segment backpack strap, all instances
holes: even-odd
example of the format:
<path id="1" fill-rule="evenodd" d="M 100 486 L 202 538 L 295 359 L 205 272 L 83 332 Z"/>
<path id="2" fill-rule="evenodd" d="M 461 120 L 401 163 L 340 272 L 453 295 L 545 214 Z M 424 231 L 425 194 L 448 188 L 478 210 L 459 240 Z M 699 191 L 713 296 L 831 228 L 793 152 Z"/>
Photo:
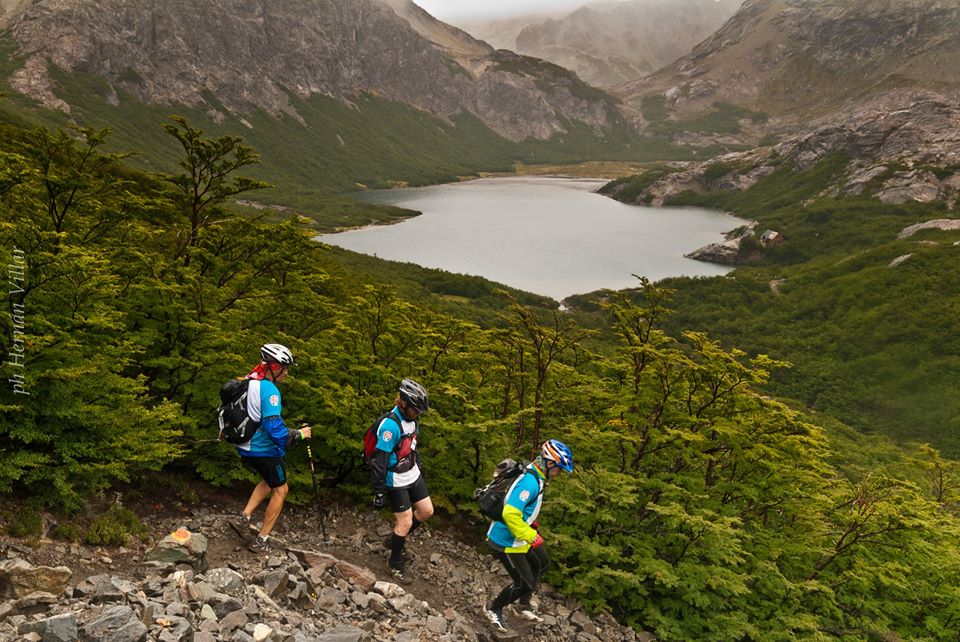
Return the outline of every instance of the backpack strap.
<path id="1" fill-rule="evenodd" d="M 397 425 L 400 432 L 400 435 L 394 444 L 391 452 L 397 449 L 403 436 L 402 431 L 403 431 L 402 420 L 399 415 L 391 410 L 382 416 L 378 425 L 378 431 L 384 420 L 391 417 Z M 416 426 L 416 430 L 415 434 L 418 434 L 419 430 L 419 424 L 417 421 Z"/>
<path id="2" fill-rule="evenodd" d="M 534 496 L 533 501 L 536 501 L 539 496 L 543 494 L 546 485 L 545 480 L 541 479 L 539 474 L 534 470 L 527 468 L 523 474 L 533 474 L 538 484 L 538 493 Z"/>

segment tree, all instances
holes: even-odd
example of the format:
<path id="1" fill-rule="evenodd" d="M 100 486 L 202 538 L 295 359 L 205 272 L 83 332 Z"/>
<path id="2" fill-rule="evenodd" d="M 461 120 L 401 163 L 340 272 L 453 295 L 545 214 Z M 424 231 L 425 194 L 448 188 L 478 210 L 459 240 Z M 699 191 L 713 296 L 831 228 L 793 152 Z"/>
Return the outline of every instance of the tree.
<path id="1" fill-rule="evenodd" d="M 170 117 L 174 124 L 164 124 L 164 130 L 180 142 L 185 155 L 179 164 L 184 171 L 180 174 L 165 177 L 179 192 L 178 202 L 181 212 L 187 219 L 189 228 L 179 241 L 177 256 L 182 256 L 185 267 L 190 264 L 192 250 L 198 243 L 198 231 L 208 223 L 217 206 L 229 198 L 246 192 L 269 187 L 268 183 L 234 175 L 239 169 L 258 162 L 259 156 L 252 148 L 242 144 L 242 138 L 234 136 L 225 136 L 211 139 L 203 137 L 203 131 L 192 127 L 184 116 L 174 115 Z"/>

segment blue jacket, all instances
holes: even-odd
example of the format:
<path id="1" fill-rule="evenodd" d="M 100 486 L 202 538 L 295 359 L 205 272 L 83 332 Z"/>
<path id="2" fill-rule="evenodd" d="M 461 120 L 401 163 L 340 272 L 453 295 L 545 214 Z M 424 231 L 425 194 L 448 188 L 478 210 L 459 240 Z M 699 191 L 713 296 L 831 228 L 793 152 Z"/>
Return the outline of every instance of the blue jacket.
<path id="1" fill-rule="evenodd" d="M 503 519 L 492 523 L 487 532 L 488 539 L 492 544 L 508 553 L 526 552 L 537 533 L 530 525 L 536 520 L 542 504 L 545 476 L 532 462 L 527 467 L 524 473 L 517 478 L 508 490 L 504 500 Z"/>
<path id="2" fill-rule="evenodd" d="M 280 415 L 282 406 L 280 392 L 273 382 L 265 380 L 250 380 L 247 400 L 249 417 L 255 421 L 259 420 L 262 424 L 250 441 L 237 447 L 239 455 L 247 457 L 284 457 L 289 436 L 289 432 Z"/>

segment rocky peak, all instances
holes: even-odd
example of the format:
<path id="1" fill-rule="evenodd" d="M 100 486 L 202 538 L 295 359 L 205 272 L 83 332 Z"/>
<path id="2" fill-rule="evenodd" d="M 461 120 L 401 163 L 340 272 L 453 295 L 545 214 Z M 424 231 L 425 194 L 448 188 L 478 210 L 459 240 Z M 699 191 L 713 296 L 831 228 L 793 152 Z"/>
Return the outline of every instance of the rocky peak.
<path id="1" fill-rule="evenodd" d="M 457 57 L 468 58 L 482 57 L 492 53 L 495 49 L 484 42 L 473 37 L 466 32 L 462 30 L 436 19 L 411 0 L 382 0 L 422 36 L 431 42 L 444 48 Z"/>
<path id="2" fill-rule="evenodd" d="M 717 32 L 684 57 L 647 79 L 624 88 L 631 101 L 639 103 L 645 95 L 663 94 L 678 112 L 703 111 L 719 101 L 743 105 L 774 115 L 805 119 L 857 104 L 895 88 L 918 90 L 931 89 L 952 97 L 960 93 L 960 4 L 953 0 L 748 0 Z"/>
<path id="3" fill-rule="evenodd" d="M 691 48 L 718 28 L 739 7 L 739 0 L 630 0 L 586 5 L 564 17 L 533 23 L 523 28 L 516 37 L 516 51 L 546 59 L 573 70 L 587 82 L 604 87 L 610 87 L 643 77 L 689 52 Z"/>
<path id="4" fill-rule="evenodd" d="M 537 74 L 538 65 L 528 60 L 508 70 L 480 43 L 399 3 L 384 4 L 378 0 L 295 0 L 273 4 L 258 0 L 185 0 L 176 4 L 157 0 L 55 0 L 29 5 L 4 21 L 26 62 L 10 79 L 13 89 L 68 112 L 70 96 L 58 96 L 49 66 L 96 75 L 142 102 L 205 108 L 215 120 L 223 117 L 222 109 L 241 114 L 256 110 L 299 118 L 292 98 L 304 99 L 320 93 L 345 100 L 364 91 L 414 106 L 444 118 L 468 111 L 509 139 L 544 138 L 566 130 L 566 123 L 580 121 L 600 131 L 623 121 L 611 99 L 578 90 L 569 83 L 552 83 Z M 433 34 L 432 39 L 424 38 L 412 23 Z M 474 58 L 469 68 L 458 62 L 466 57 Z"/>

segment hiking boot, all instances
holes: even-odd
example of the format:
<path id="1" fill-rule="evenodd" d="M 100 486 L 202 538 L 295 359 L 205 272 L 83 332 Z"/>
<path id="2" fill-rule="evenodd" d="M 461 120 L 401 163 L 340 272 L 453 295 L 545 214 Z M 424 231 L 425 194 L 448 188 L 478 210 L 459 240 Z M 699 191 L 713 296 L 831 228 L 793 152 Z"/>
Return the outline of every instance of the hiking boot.
<path id="1" fill-rule="evenodd" d="M 491 606 L 485 609 L 484 614 L 487 619 L 494 627 L 497 632 L 504 632 L 508 630 L 504 622 L 502 609 L 495 609 Z"/>
<path id="2" fill-rule="evenodd" d="M 538 623 L 543 623 L 544 619 L 538 615 L 534 609 L 534 607 L 529 604 L 519 604 L 514 607 L 515 612 L 519 618 L 529 622 Z"/>
<path id="3" fill-rule="evenodd" d="M 257 553 L 268 551 L 270 546 L 267 539 L 259 535 L 258 535 L 253 539 L 252 539 L 248 545 L 248 549 L 252 552 Z"/>
<path id="4" fill-rule="evenodd" d="M 249 539 L 252 534 L 251 531 L 252 526 L 251 517 L 241 513 L 240 515 L 230 518 L 228 522 L 232 529 L 245 541 Z"/>
<path id="5" fill-rule="evenodd" d="M 395 582 L 402 585 L 408 585 L 411 583 L 412 579 L 406 574 L 402 565 L 396 565 L 390 564 L 388 566 L 390 574 Z"/>

